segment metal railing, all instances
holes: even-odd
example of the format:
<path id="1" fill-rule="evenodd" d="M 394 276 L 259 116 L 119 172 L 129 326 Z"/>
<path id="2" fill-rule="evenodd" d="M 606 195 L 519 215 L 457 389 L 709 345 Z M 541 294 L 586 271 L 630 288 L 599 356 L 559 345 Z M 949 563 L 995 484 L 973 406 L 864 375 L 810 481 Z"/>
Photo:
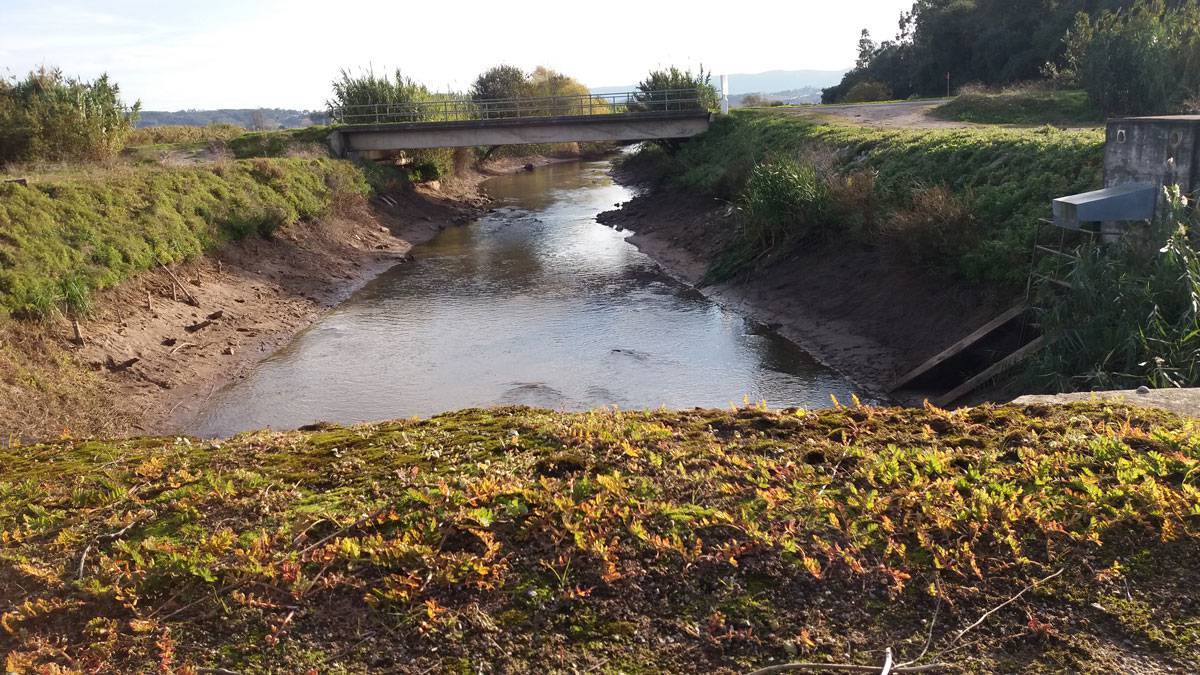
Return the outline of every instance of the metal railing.
<path id="1" fill-rule="evenodd" d="M 674 112 L 706 110 L 706 103 L 697 89 L 647 91 L 508 99 L 477 100 L 466 98 L 432 98 L 427 100 L 395 103 L 376 103 L 336 107 L 329 110 L 330 121 L 335 124 L 355 125 L 412 122 L 431 122 L 594 115 L 646 112 Z"/>

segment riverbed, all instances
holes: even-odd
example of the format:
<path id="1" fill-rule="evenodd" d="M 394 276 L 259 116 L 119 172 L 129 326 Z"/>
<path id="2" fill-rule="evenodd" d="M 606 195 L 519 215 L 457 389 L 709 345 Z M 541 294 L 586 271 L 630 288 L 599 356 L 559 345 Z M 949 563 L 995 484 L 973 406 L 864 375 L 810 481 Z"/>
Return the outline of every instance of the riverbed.
<path id="1" fill-rule="evenodd" d="M 379 276 L 237 382 L 215 393 L 187 431 L 202 436 L 222 436 L 265 427 L 287 429 L 320 421 L 347 423 L 432 414 L 466 407 L 524 405 L 557 409 L 722 407 L 762 401 L 773 407 L 824 407 L 857 391 L 854 385 L 772 331 L 714 303 L 695 290 L 668 277 L 619 232 L 595 222 L 597 214 L 633 197 L 631 190 L 611 181 L 608 161 L 563 163 L 489 180 L 483 187 L 495 201 L 495 210 L 467 225 L 450 228 L 411 251 L 412 259 Z"/>

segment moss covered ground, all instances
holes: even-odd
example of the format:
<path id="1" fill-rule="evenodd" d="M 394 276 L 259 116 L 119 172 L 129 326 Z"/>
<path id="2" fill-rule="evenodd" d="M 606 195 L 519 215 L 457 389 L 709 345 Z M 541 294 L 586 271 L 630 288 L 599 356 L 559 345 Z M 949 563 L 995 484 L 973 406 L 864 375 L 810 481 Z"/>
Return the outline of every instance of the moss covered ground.
<path id="1" fill-rule="evenodd" d="M 462 411 L 428 419 L 245 435 L 220 443 L 181 438 L 76 439 L 0 451 L 0 651 L 14 672 L 738 672 L 789 660 L 878 664 L 889 646 L 901 661 L 917 658 L 975 672 L 1130 672 L 1134 667 L 1196 669 L 1200 634 L 1200 529 L 1200 436 L 1196 425 L 1164 413 L 1097 404 L 985 407 L 955 411 L 844 407 L 820 411 L 747 409 L 565 414 L 522 408 Z"/>

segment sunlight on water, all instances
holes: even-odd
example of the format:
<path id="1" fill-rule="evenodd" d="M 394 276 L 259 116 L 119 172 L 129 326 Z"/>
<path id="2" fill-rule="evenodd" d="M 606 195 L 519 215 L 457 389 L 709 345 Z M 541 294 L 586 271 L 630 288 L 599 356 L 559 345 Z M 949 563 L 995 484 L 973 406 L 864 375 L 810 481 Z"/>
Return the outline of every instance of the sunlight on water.
<path id="1" fill-rule="evenodd" d="M 623 408 L 717 406 L 765 399 L 771 406 L 828 407 L 831 393 L 847 401 L 854 388 L 791 343 L 706 300 L 699 293 L 669 279 L 619 233 L 595 222 L 596 214 L 632 197 L 628 190 L 610 181 L 607 162 L 561 164 L 491 180 L 485 185 L 498 210 L 467 226 L 448 229 L 413 251 L 415 260 L 386 272 L 258 367 L 245 379 L 217 393 L 190 431 L 207 437 L 266 427 L 285 429 L 317 421 L 352 422 L 431 414 L 467 407 L 517 404 L 575 410 L 615 404 Z"/>

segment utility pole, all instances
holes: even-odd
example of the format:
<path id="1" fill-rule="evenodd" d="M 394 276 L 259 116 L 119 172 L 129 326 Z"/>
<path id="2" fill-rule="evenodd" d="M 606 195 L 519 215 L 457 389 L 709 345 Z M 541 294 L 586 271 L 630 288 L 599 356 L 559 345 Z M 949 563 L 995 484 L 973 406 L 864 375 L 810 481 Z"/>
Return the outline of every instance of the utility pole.
<path id="1" fill-rule="evenodd" d="M 946 73 L 946 97 L 949 98 L 951 97 L 951 74 L 948 70 Z"/>
<path id="2" fill-rule="evenodd" d="M 727 115 L 729 112 L 729 89 L 728 76 L 724 74 L 720 76 L 721 88 L 720 111 L 722 115 Z"/>

